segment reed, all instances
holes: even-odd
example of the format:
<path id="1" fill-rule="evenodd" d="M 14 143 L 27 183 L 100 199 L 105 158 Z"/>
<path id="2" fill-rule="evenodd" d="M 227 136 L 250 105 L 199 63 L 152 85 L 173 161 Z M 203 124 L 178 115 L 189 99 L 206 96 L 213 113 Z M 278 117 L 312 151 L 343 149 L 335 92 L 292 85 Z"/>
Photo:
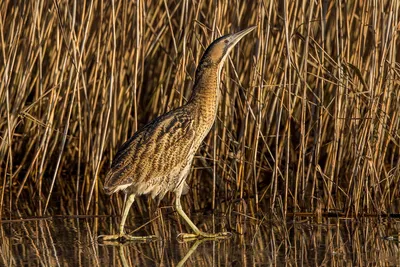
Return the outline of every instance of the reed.
<path id="1" fill-rule="evenodd" d="M 192 174 L 187 181 L 192 189 L 183 202 L 193 211 L 219 209 L 229 214 L 233 212 L 254 216 L 271 212 L 285 216 L 289 212 L 337 211 L 358 216 L 368 213 L 394 213 L 399 198 L 400 128 L 399 1 L 345 1 L 159 1 L 18 1 L 2 0 L 0 6 L 0 217 L 15 217 L 17 208 L 26 216 L 52 214 L 109 214 L 120 211 L 121 198 L 115 196 L 111 201 L 102 191 L 103 178 L 119 146 L 139 128 L 155 117 L 186 102 L 191 92 L 195 68 L 206 46 L 216 37 L 254 25 L 258 26 L 257 32 L 241 43 L 232 54 L 223 72 L 221 101 L 216 124 L 197 154 Z M 135 207 L 137 215 L 145 214 L 153 204 L 142 199 Z"/>

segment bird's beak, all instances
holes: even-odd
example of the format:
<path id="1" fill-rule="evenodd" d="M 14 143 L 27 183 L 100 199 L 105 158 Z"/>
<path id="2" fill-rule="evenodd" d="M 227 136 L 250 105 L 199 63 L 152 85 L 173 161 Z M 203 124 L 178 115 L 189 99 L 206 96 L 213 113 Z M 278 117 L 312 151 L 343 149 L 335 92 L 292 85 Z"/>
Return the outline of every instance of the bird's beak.
<path id="1" fill-rule="evenodd" d="M 233 34 L 229 37 L 230 42 L 229 43 L 229 48 L 233 47 L 234 46 L 246 35 L 252 31 L 257 27 L 255 26 L 253 26 L 248 28 Z"/>

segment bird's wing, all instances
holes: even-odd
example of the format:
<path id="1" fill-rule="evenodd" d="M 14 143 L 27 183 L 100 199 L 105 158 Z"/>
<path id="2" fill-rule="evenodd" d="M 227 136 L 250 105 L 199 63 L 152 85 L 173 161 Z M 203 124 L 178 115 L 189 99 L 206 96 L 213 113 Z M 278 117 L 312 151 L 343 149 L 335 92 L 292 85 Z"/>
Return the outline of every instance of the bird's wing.
<path id="1" fill-rule="evenodd" d="M 106 177 L 104 187 L 105 191 L 110 194 L 132 185 L 138 186 L 142 183 L 156 184 L 160 182 L 156 179 L 163 179 L 187 161 L 189 153 L 193 145 L 194 141 L 195 133 L 193 125 L 193 117 L 183 108 L 179 108 L 163 115 L 152 121 L 136 133 L 126 142 L 121 147 L 114 158 L 112 166 Z"/>

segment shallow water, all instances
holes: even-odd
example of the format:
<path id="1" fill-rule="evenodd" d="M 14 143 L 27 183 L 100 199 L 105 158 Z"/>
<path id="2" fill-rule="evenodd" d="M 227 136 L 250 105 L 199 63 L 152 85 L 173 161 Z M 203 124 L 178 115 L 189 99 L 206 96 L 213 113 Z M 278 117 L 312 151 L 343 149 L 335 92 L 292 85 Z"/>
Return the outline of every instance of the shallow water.
<path id="1" fill-rule="evenodd" d="M 110 245 L 99 243 L 96 237 L 100 234 L 106 234 L 117 228 L 118 218 L 53 218 L 1 223 L 0 265 L 9 266 L 275 266 L 326 266 L 395 266 L 400 264 L 399 242 L 389 241 L 385 237 L 398 235 L 400 223 L 395 220 L 364 219 L 360 221 L 349 219 L 326 218 L 321 225 L 308 218 L 297 218 L 286 221 L 272 220 L 262 220 L 208 216 L 195 216 L 194 220 L 202 230 L 213 231 L 227 228 L 234 234 L 230 239 L 221 241 L 204 240 L 195 242 L 179 243 L 175 236 L 182 231 L 189 232 L 187 226 L 173 213 L 160 215 L 134 234 L 155 234 L 161 239 L 150 243 L 129 243 L 122 245 Z M 138 227 L 147 221 L 135 219 L 128 222 L 128 226 Z"/>

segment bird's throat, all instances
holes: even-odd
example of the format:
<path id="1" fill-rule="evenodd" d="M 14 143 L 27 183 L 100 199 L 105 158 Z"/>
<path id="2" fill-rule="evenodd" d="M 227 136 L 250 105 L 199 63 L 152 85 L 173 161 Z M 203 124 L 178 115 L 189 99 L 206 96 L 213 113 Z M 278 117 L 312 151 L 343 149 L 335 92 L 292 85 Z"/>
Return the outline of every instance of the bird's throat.
<path id="1" fill-rule="evenodd" d="M 196 119 L 198 126 L 206 135 L 211 128 L 215 120 L 217 112 L 219 99 L 221 94 L 219 88 L 220 84 L 220 73 L 221 69 L 217 66 L 213 66 L 202 70 L 202 71 L 197 73 L 196 78 L 195 84 L 193 88 L 193 92 L 188 104 L 193 106 L 196 110 Z"/>

